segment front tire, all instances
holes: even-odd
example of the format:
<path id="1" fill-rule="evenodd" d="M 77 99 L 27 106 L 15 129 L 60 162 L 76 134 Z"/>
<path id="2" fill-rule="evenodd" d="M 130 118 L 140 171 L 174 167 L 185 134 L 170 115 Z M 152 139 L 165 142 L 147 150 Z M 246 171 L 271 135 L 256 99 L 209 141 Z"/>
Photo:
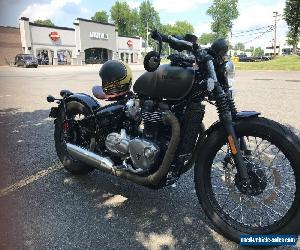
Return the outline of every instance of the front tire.
<path id="1" fill-rule="evenodd" d="M 205 140 L 195 167 L 195 185 L 197 196 L 204 211 L 218 232 L 239 244 L 241 234 L 298 234 L 300 230 L 300 140 L 287 128 L 273 121 L 263 118 L 254 118 L 236 122 L 235 128 L 238 138 L 244 138 L 250 145 L 249 138 L 255 138 L 253 144 L 260 138 L 260 145 L 255 149 L 250 151 L 252 155 L 243 154 L 246 165 L 253 178 L 253 193 L 246 193 L 239 184 L 239 179 L 229 150 L 226 143 L 226 134 L 223 128 L 214 130 Z M 281 158 L 286 161 L 279 162 L 270 154 L 278 151 Z M 263 146 L 264 141 L 271 144 Z M 269 163 L 269 167 L 264 166 Z"/>
<path id="2" fill-rule="evenodd" d="M 66 148 L 66 143 L 69 142 L 81 146 L 83 146 L 81 141 L 78 139 L 82 136 L 76 130 L 75 128 L 70 125 L 70 123 L 66 123 L 66 118 L 69 117 L 69 118 L 78 116 L 79 115 L 86 116 L 90 114 L 90 112 L 84 105 L 80 103 L 75 101 L 71 101 L 66 104 L 67 114 L 66 114 L 61 106 L 57 119 L 55 121 L 55 129 L 54 134 L 56 151 L 59 158 L 65 169 L 75 175 L 83 175 L 87 174 L 93 170 L 93 168 L 76 160 L 69 155 Z M 65 124 L 68 124 L 68 129 Z"/>

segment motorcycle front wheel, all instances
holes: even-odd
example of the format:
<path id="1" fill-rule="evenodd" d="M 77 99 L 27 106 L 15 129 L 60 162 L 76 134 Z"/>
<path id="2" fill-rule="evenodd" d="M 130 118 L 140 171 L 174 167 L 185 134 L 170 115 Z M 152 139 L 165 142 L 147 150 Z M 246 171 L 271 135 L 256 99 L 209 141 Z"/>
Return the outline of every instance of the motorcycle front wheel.
<path id="1" fill-rule="evenodd" d="M 241 235 L 260 234 L 299 234 L 300 228 L 300 142 L 298 137 L 287 128 L 276 122 L 263 118 L 253 118 L 242 121 L 237 121 L 235 125 L 237 136 L 245 142 L 247 150 L 242 151 L 243 156 L 251 182 L 251 189 L 245 189 L 241 183 L 241 179 L 238 174 L 229 148 L 227 144 L 225 131 L 222 127 L 213 131 L 204 141 L 201 152 L 195 167 L 195 185 L 197 196 L 204 211 L 218 232 L 239 244 Z"/>

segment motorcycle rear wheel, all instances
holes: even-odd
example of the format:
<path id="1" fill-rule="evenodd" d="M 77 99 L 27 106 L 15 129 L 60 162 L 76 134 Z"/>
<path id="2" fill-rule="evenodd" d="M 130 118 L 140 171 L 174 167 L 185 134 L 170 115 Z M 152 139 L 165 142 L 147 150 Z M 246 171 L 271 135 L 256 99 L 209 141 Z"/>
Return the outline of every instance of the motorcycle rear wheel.
<path id="1" fill-rule="evenodd" d="M 65 169 L 75 175 L 83 175 L 87 174 L 93 170 L 93 168 L 82 163 L 71 157 L 67 151 L 66 146 L 66 142 L 70 143 L 85 147 L 88 145 L 84 145 L 83 140 L 81 140 L 81 135 L 71 122 L 73 119 L 75 123 L 75 117 L 79 117 L 83 118 L 90 115 L 90 111 L 82 104 L 76 101 L 71 101 L 66 104 L 66 108 L 67 112 L 65 113 L 63 109 L 61 109 L 55 122 L 55 129 L 54 133 L 55 145 L 56 151 L 59 158 Z"/>
<path id="2" fill-rule="evenodd" d="M 239 183 L 239 178 L 229 149 L 226 143 L 226 134 L 223 128 L 214 130 L 205 140 L 197 162 L 195 166 L 195 188 L 201 206 L 217 231 L 227 238 L 239 243 L 241 234 L 299 234 L 300 228 L 300 142 L 298 137 L 287 128 L 280 124 L 264 118 L 255 118 L 236 122 L 235 129 L 238 137 L 245 139 L 247 145 L 251 151 L 251 155 L 244 153 L 244 159 L 253 182 L 253 192 L 245 191 Z M 274 159 L 272 154 L 278 152 Z M 251 146 L 256 144 L 256 148 Z"/>

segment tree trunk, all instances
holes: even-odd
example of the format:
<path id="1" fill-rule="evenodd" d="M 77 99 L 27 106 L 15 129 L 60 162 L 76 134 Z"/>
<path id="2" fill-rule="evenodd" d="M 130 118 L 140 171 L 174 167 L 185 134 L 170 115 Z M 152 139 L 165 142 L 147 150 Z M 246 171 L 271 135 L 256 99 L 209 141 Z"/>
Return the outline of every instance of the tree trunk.
<path id="1" fill-rule="evenodd" d="M 293 54 L 296 55 L 297 53 L 297 43 L 293 45 Z"/>

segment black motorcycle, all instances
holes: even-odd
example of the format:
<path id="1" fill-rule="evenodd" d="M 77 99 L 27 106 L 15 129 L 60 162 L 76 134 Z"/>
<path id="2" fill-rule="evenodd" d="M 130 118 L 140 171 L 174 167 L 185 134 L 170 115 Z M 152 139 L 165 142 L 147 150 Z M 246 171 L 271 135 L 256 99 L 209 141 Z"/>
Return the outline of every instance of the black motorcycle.
<path id="1" fill-rule="evenodd" d="M 184 37 L 167 36 L 153 30 L 151 35 L 158 43 L 159 52 L 150 52 L 145 56 L 144 65 L 147 71 L 136 80 L 132 91 L 126 91 L 107 97 L 110 103 L 103 107 L 89 95 L 62 90 L 60 94 L 63 98 L 57 99 L 52 96 L 47 97 L 48 102 L 57 101 L 59 107 L 52 107 L 50 117 L 55 118 L 55 144 L 58 157 L 66 169 L 75 174 L 87 174 L 95 168 L 126 179 L 147 187 L 157 189 L 175 183 L 181 175 L 194 167 L 194 177 L 196 192 L 203 209 L 217 231 L 233 241 L 240 242 L 240 234 L 299 234 L 300 228 L 300 139 L 286 127 L 274 121 L 261 117 L 259 112 L 251 111 L 237 112 L 230 88 L 234 67 L 231 61 L 226 60 L 228 47 L 223 39 L 215 40 L 210 49 L 202 49 L 197 45 L 195 36 L 189 34 Z M 205 112 L 204 100 L 216 106 L 220 119 L 206 130 L 202 123 Z M 179 52 L 186 51 L 186 54 L 178 53 L 170 56 L 171 64 L 160 65 L 160 56 L 163 42 L 168 43 L 171 48 Z M 119 86 L 123 87 L 122 82 L 125 78 L 129 79 L 129 69 L 122 64 L 126 74 L 117 82 L 112 82 L 107 89 Z M 110 65 L 103 70 L 102 80 L 119 74 Z M 119 65 L 117 61 L 113 61 L 115 65 Z"/>

